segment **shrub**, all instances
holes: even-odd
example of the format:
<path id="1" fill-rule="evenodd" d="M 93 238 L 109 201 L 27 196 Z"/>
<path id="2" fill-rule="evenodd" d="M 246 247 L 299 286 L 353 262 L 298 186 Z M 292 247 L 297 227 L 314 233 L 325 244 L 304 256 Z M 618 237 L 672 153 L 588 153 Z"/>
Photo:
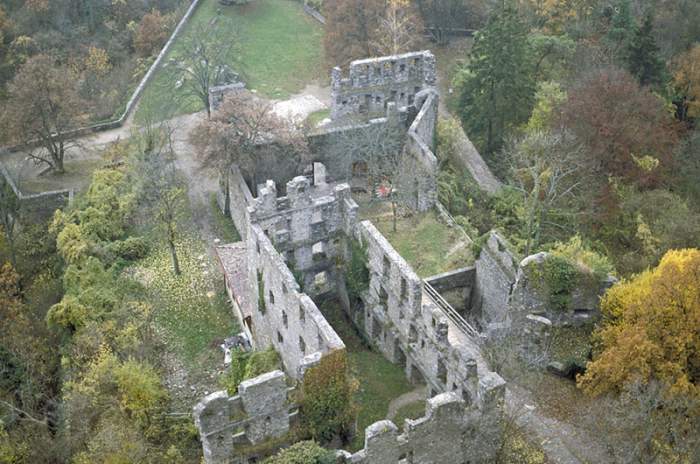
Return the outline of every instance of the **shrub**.
<path id="1" fill-rule="evenodd" d="M 550 255 L 542 265 L 543 279 L 549 293 L 549 301 L 551 306 L 558 310 L 563 311 L 568 310 L 571 304 L 571 294 L 577 282 L 578 270 L 567 260 L 561 257 L 554 255 Z"/>
<path id="2" fill-rule="evenodd" d="M 590 249 L 584 245 L 580 236 L 576 235 L 565 243 L 556 243 L 551 251 L 552 254 L 567 260 L 571 263 L 575 263 L 582 271 L 586 271 L 591 273 L 600 280 L 604 279 L 610 274 L 615 274 L 615 269 L 606 256 L 601 255 Z"/>
<path id="3" fill-rule="evenodd" d="M 358 241 L 350 239 L 350 259 L 346 266 L 345 274 L 346 282 L 351 299 L 358 300 L 363 292 L 369 288 L 369 271 L 367 266 L 368 260 L 368 256 L 367 247 Z"/>
<path id="4" fill-rule="evenodd" d="M 280 368 L 280 358 L 277 352 L 272 348 L 270 348 L 265 351 L 257 351 L 252 353 L 246 366 L 244 380 L 250 379 L 271 371 L 276 370 Z"/>
<path id="5" fill-rule="evenodd" d="M 472 249 L 472 253 L 475 259 L 478 259 L 484 246 L 488 240 L 490 233 L 488 232 L 481 235 L 474 240 L 473 240 L 471 245 Z"/>
<path id="6" fill-rule="evenodd" d="M 313 441 L 303 441 L 297 443 L 273 456 L 264 461 L 263 464 L 331 464 L 336 462 L 334 452 L 325 449 Z"/>
<path id="7" fill-rule="evenodd" d="M 142 237 L 128 237 L 127 239 L 113 242 L 108 245 L 108 251 L 114 253 L 117 257 L 132 261 L 143 258 L 148 254 L 149 249 L 148 242 Z"/>
<path id="8" fill-rule="evenodd" d="M 346 352 L 342 349 L 324 356 L 318 365 L 308 370 L 303 378 L 301 405 L 301 413 L 302 421 L 308 432 L 313 438 L 322 442 L 327 442 L 338 436 L 345 441 L 350 437 L 357 412 L 357 408 L 354 401 L 354 394 L 357 388 L 356 382 L 350 378 Z"/>
<path id="9" fill-rule="evenodd" d="M 278 353 L 274 349 L 270 348 L 265 351 L 247 352 L 240 350 L 233 350 L 232 355 L 231 364 L 220 380 L 222 387 L 226 388 L 229 395 L 233 395 L 237 394 L 239 384 L 244 381 L 280 368 L 280 361 Z"/>

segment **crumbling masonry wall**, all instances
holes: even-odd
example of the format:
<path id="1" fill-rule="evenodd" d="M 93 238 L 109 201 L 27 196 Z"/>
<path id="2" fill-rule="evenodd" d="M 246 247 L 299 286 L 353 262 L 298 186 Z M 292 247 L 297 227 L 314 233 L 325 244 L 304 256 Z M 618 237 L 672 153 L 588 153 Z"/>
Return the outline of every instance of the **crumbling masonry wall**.
<path id="1" fill-rule="evenodd" d="M 387 420 L 378 421 L 366 428 L 364 448 L 352 454 L 346 451 L 338 451 L 338 463 L 360 464 L 431 463 L 491 463 L 482 453 L 483 439 L 487 439 L 480 419 L 482 410 L 500 410 L 504 393 L 504 384 L 484 384 L 480 385 L 479 404 L 468 405 L 457 394 L 450 392 L 438 395 L 426 401 L 425 416 L 414 420 L 408 419 L 401 425 L 403 432 L 392 422 Z M 298 407 L 290 402 L 284 374 L 280 371 L 273 371 L 241 383 L 238 394 L 231 397 L 224 391 L 211 393 L 193 408 L 193 414 L 203 447 L 205 464 L 228 464 L 249 463 L 254 456 L 245 456 L 243 446 L 260 443 L 270 438 L 283 437 L 289 430 L 291 420 L 295 419 Z"/>
<path id="2" fill-rule="evenodd" d="M 295 272 L 300 284 L 309 294 L 316 295 L 327 292 L 335 267 L 336 258 L 343 255 L 343 238 L 349 235 L 356 221 L 358 206 L 350 196 L 350 187 L 346 184 L 331 185 L 326 183 L 325 168 L 322 164 L 315 162 L 313 184 L 307 177 L 299 176 L 286 184 L 287 197 L 278 197 L 275 184 L 269 180 L 259 191 L 259 195 L 248 209 L 251 224 L 257 224 L 271 240 L 276 250 L 283 255 L 288 266 Z"/>
<path id="3" fill-rule="evenodd" d="M 529 315 L 548 319 L 554 326 L 571 325 L 575 326 L 593 323 L 601 317 L 599 305 L 600 299 L 608 288 L 616 283 L 617 279 L 610 275 L 602 277 L 596 275 L 589 270 L 578 268 L 572 264 L 576 271 L 573 279 L 575 283 L 569 295 L 560 295 L 562 301 L 568 301 L 567 305 L 561 306 L 553 305 L 550 297 L 551 290 L 544 271 L 547 260 L 551 258 L 550 253 L 542 252 L 524 258 L 519 266 L 513 291 L 510 299 L 511 319 L 520 322 Z"/>
<path id="4" fill-rule="evenodd" d="M 475 412 L 475 406 L 468 406 L 456 393 L 448 392 L 436 396 L 426 401 L 426 415 L 415 420 L 405 419 L 402 434 L 394 423 L 387 420 L 377 422 L 366 428 L 364 449 L 352 454 L 341 452 L 342 462 L 356 464 L 392 464 L 401 462 L 426 464 L 431 463 L 479 463 L 494 462 L 484 458 L 479 448 L 485 443 L 478 442 L 482 432 L 478 418 L 480 413 Z M 485 403 L 481 405 L 482 409 L 500 408 L 504 389 L 503 384 L 492 388 L 486 387 L 482 392 L 481 397 Z"/>
<path id="5" fill-rule="evenodd" d="M 509 246 L 505 239 L 495 232 L 491 232 L 483 246 L 476 262 L 476 272 L 474 293 L 472 299 L 473 312 L 479 314 L 483 326 L 494 325 L 502 325 L 508 323 L 509 309 L 509 299 L 512 292 L 518 270 L 519 261 L 513 253 L 509 250 Z"/>
<path id="6" fill-rule="evenodd" d="M 241 383 L 238 388 L 238 394 L 230 397 L 226 391 L 218 391 L 207 396 L 193 408 L 193 415 L 203 448 L 204 461 L 208 464 L 228 464 L 232 462 L 235 450 L 238 446 L 261 443 L 267 439 L 284 436 L 290 429 L 290 416 L 295 414 L 295 407 L 288 400 L 288 389 L 284 373 L 280 371 L 272 371 Z"/>
<path id="7" fill-rule="evenodd" d="M 419 110 L 408 130 L 403 157 L 404 162 L 402 168 L 407 175 L 401 177 L 402 181 L 399 188 L 404 198 L 404 202 L 413 209 L 419 211 L 425 211 L 433 207 L 437 200 L 437 185 L 438 163 L 437 158 L 434 153 L 435 145 L 435 133 L 437 125 L 439 97 L 436 91 L 432 89 L 426 89 L 416 95 L 414 105 Z"/>
<path id="8" fill-rule="evenodd" d="M 332 291 L 337 258 L 343 254 L 345 237 L 355 226 L 358 205 L 351 199 L 348 184 L 333 185 L 325 183 L 325 167 L 317 163 L 314 167 L 313 186 L 310 179 L 300 176 L 287 183 L 287 196 L 278 198 L 275 184 L 270 181 L 260 188 L 258 197 L 252 200 L 245 216 L 241 215 L 240 221 L 248 219 L 245 229 L 247 257 L 247 285 L 236 298 L 239 302 L 244 326 L 252 335 L 252 342 L 256 348 L 274 347 L 280 354 L 286 370 L 293 377 L 298 378 L 306 367 L 318 361 L 321 355 L 344 347 L 343 342 L 327 322 L 309 295 L 316 295 Z"/>
<path id="9" fill-rule="evenodd" d="M 247 235 L 247 230 L 250 223 L 250 219 L 248 207 L 252 205 L 254 198 L 244 179 L 238 166 L 234 164 L 229 169 L 226 174 L 220 181 L 221 184 L 217 196 L 218 203 L 220 208 L 225 214 L 229 214 L 242 239 L 246 239 Z"/>
<path id="10" fill-rule="evenodd" d="M 478 451 L 485 463 L 492 458 L 500 445 L 501 409 L 482 406 L 492 401 L 484 402 L 484 391 L 499 391 L 506 384 L 501 377 L 490 371 L 481 357 L 478 344 L 450 323 L 445 313 L 424 294 L 421 280 L 376 228 L 368 220 L 358 224 L 358 236 L 368 248 L 368 266 L 370 273 L 369 288 L 363 298 L 364 306 L 350 315 L 363 330 L 367 337 L 388 359 L 404 367 L 407 377 L 413 381 L 422 381 L 428 384 L 432 393 L 454 392 L 468 405 L 475 405 L 472 420 L 478 420 L 481 437 Z M 494 404 L 501 402 L 502 398 L 494 400 Z"/>
<path id="11" fill-rule="evenodd" d="M 253 335 L 253 344 L 256 349 L 264 349 L 271 346 L 279 353 L 286 371 L 293 377 L 297 378 L 301 376 L 305 368 L 319 360 L 322 355 L 345 347 L 342 341 L 325 319 L 311 298 L 302 291 L 281 255 L 277 251 L 260 226 L 252 225 L 249 230 L 248 245 L 248 281 L 251 304 L 250 312 L 244 315 L 244 323 Z"/>
<path id="12" fill-rule="evenodd" d="M 398 108 L 404 108 L 413 104 L 416 94 L 428 87 L 434 87 L 436 82 L 435 58 L 430 51 L 421 51 L 369 59 L 357 60 L 350 63 L 347 77 L 344 77 L 341 68 L 336 67 L 332 70 L 331 81 L 331 119 L 367 117 L 385 114 L 389 102 L 395 102 Z"/>

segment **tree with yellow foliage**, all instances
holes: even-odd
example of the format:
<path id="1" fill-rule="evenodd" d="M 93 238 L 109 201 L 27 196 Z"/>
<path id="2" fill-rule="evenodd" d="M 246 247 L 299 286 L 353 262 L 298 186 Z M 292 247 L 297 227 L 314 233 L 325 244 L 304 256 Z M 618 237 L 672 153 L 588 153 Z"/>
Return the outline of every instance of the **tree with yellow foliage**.
<path id="1" fill-rule="evenodd" d="M 578 378 L 579 386 L 592 395 L 622 391 L 627 385 L 637 382 L 643 383 L 660 382 L 670 394 L 696 397 L 700 396 L 700 249 L 684 249 L 668 251 L 655 269 L 648 270 L 610 289 L 600 303 L 604 318 L 603 326 L 595 334 L 598 350 L 584 375 Z"/>
<path id="2" fill-rule="evenodd" d="M 374 34 L 376 37 L 372 44 L 373 51 L 379 56 L 392 55 L 412 51 L 419 47 L 422 37 L 423 27 L 422 20 L 415 7 L 409 0 L 388 0 L 384 16 L 380 18 L 378 27 Z"/>
<path id="3" fill-rule="evenodd" d="M 694 47 L 678 56 L 674 61 L 673 77 L 675 85 L 684 100 L 682 111 L 685 117 L 695 118 L 700 117 L 700 44 L 696 44 Z"/>

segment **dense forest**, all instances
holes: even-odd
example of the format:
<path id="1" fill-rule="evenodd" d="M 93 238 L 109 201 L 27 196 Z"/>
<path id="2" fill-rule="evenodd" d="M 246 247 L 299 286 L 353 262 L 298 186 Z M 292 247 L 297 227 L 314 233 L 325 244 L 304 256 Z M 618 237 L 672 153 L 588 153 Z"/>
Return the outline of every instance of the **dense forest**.
<path id="1" fill-rule="evenodd" d="M 31 1 L 9 0 L 0 4 L 0 101 L 5 105 L 21 104 L 12 100 L 8 85 L 27 61 L 38 56 L 47 56 L 50 60 L 50 66 L 64 77 L 78 82 L 75 104 L 80 105 L 80 112 L 88 122 L 108 120 L 121 114 L 132 91 L 166 41 L 183 12 L 182 7 L 188 3 L 177 0 L 112 1 L 108 0 L 84 1 L 57 1 L 43 0 Z"/>
<path id="2" fill-rule="evenodd" d="M 583 266 L 613 274 L 620 282 L 601 299 L 603 321 L 586 335 L 588 351 L 575 380 L 578 393 L 622 404 L 628 423 L 639 425 L 628 437 L 639 442 L 631 461 L 661 463 L 698 463 L 700 411 L 700 1 L 692 0 L 318 0 L 309 2 L 327 21 L 300 49 L 316 49 L 321 60 L 309 62 L 323 79 L 303 83 L 328 87 L 328 69 L 362 58 L 430 48 L 437 56 L 442 109 L 437 132 L 438 198 L 478 247 L 490 229 L 499 230 L 519 256 L 562 250 Z M 219 343 L 234 331 L 226 294 L 206 253 L 214 238 L 240 239 L 210 199 L 197 197 L 197 177 L 178 164 L 172 127 L 145 122 L 128 137 L 100 146 L 99 168 L 79 173 L 87 185 L 68 206 L 45 220 L 19 223 L 20 205 L 8 183 L 0 184 L 0 442 L 0 464 L 87 463 L 199 463 L 202 450 L 189 414 L 194 397 L 263 372 L 278 361 L 263 360 L 264 367 L 225 373 L 206 367 L 220 362 Z M 40 139 L 50 176 L 61 179 L 66 146 L 56 146 L 55 134 L 117 117 L 189 5 L 185 0 L 4 0 L 0 6 L 0 144 L 4 146 Z M 217 117 L 197 145 L 220 158 L 254 159 L 253 140 L 243 140 L 240 120 L 263 114 L 242 104 Z M 503 187 L 489 195 L 457 160 L 457 133 L 463 129 Z M 322 437 L 305 429 L 296 445 L 272 461 L 279 464 L 332 462 L 329 453 L 307 438 L 328 446 L 335 428 Z M 244 18 L 259 0 L 233 6 L 211 0 L 201 11 L 217 16 L 228 7 Z M 257 69 L 249 55 L 226 64 L 241 72 Z M 502 463 L 545 463 L 517 451 Z M 552 271 L 561 286 L 571 285 L 564 266 Z M 273 39 L 286 22 L 284 16 L 267 31 Z M 284 125 L 272 118 L 266 130 L 281 132 Z M 345 384 L 338 387 L 346 400 L 355 392 Z M 266 50 L 270 41 L 245 45 Z M 226 42 L 243 39 L 225 30 Z M 315 60 L 294 49 L 289 55 Z M 173 371 L 190 373 L 173 381 Z M 262 76 L 275 74 L 262 66 Z"/>

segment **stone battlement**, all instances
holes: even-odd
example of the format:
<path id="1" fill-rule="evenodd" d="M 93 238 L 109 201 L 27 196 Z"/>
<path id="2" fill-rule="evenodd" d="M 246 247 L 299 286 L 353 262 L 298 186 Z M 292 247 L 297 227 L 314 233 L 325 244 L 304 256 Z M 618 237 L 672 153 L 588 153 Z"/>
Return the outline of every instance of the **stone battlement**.
<path id="1" fill-rule="evenodd" d="M 345 78 L 340 67 L 333 68 L 331 76 L 331 119 L 366 117 L 379 114 L 385 114 L 389 103 L 394 101 L 399 109 L 413 104 L 416 94 L 427 88 L 433 88 L 436 83 L 436 75 L 435 58 L 429 50 L 353 61 Z"/>

